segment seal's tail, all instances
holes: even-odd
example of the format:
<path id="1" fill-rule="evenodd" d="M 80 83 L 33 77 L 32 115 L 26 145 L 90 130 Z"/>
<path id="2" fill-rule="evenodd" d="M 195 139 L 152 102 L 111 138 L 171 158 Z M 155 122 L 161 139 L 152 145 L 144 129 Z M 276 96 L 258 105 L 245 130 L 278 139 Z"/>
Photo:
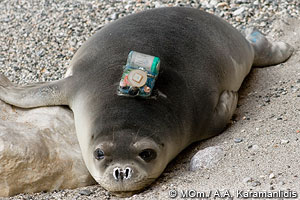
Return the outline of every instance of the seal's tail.
<path id="1" fill-rule="evenodd" d="M 248 28 L 244 31 L 244 35 L 253 47 L 255 55 L 254 59 L 253 66 L 257 66 L 260 67 L 278 64 L 287 60 L 292 54 L 294 50 L 293 47 L 286 43 L 282 42 L 271 42 L 259 31 L 255 28 L 251 27 L 252 28 Z"/>

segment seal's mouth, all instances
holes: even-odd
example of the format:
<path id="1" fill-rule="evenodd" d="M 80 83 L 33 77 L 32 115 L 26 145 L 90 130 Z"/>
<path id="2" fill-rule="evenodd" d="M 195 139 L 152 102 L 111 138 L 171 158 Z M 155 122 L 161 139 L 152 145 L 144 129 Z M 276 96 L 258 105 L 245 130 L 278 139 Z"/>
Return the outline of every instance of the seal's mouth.
<path id="1" fill-rule="evenodd" d="M 155 179 L 157 178 L 149 178 L 145 180 L 142 182 L 137 183 L 139 184 L 135 183 L 140 186 L 139 187 L 134 189 L 132 187 L 132 190 L 107 190 L 113 195 L 119 197 L 124 197 L 122 198 L 129 197 L 134 196 L 132 195 L 145 191 L 143 190 L 148 190 L 146 189 L 152 185 L 150 184 L 153 184 Z"/>
<path id="2" fill-rule="evenodd" d="M 108 183 L 110 184 L 106 184 L 99 182 L 98 182 L 103 188 L 107 190 L 111 193 L 116 196 L 122 196 L 127 197 L 140 192 L 146 187 L 152 184 L 153 180 L 144 181 L 136 182 L 125 182 L 112 180 L 114 181 L 110 182 Z"/>
<path id="3" fill-rule="evenodd" d="M 107 179 L 104 182 L 105 178 L 100 179 L 103 181 L 98 181 L 96 180 L 99 184 L 100 185 L 110 193 L 115 196 L 120 197 L 129 197 L 137 193 L 143 192 L 142 191 L 146 188 L 153 183 L 156 178 L 145 178 L 141 180 L 137 181 L 126 179 L 116 181 L 114 177 L 113 179 L 110 175 L 109 179 Z"/>

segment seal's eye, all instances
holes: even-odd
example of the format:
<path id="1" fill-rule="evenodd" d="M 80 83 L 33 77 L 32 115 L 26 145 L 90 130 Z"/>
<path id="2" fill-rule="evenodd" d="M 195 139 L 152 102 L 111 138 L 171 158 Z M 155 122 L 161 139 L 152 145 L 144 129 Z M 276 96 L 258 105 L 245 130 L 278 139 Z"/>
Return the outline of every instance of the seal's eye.
<path id="1" fill-rule="evenodd" d="M 157 155 L 156 151 L 155 151 L 152 149 L 145 149 L 140 153 L 139 154 L 139 155 L 141 158 L 147 162 L 149 162 L 154 159 L 155 159 Z"/>
<path id="2" fill-rule="evenodd" d="M 100 160 L 104 158 L 104 152 L 99 148 L 98 148 L 94 151 L 94 155 L 95 159 Z"/>

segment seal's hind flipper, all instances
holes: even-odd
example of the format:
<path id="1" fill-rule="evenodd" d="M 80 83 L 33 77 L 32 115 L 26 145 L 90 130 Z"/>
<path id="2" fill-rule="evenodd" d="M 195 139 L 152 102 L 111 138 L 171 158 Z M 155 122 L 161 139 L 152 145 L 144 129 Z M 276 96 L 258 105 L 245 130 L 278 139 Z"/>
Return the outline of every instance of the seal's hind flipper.
<path id="1" fill-rule="evenodd" d="M 248 28 L 244 31 L 244 35 L 253 47 L 255 54 L 254 63 L 253 61 L 253 66 L 257 66 L 261 67 L 266 66 L 278 64 L 285 61 L 290 57 L 293 52 L 293 47 L 286 43 L 282 42 L 271 42 L 259 31 L 256 28 L 252 27 Z"/>
<path id="2" fill-rule="evenodd" d="M 63 79 L 58 81 L 38 83 L 23 86 L 15 84 L 9 81 L 4 75 L 0 74 L 0 99 L 7 103 L 18 107 L 27 108 L 56 105 L 68 105 L 66 94 L 64 87 L 66 82 L 68 78 Z"/>

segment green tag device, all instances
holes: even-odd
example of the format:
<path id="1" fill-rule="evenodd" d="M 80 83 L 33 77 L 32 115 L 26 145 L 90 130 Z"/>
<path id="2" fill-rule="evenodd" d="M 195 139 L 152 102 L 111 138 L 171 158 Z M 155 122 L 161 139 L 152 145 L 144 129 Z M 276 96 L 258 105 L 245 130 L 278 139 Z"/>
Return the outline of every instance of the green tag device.
<path id="1" fill-rule="evenodd" d="M 125 96 L 134 97 L 138 96 L 146 98 L 151 96 L 157 77 L 159 73 L 160 63 L 160 59 L 157 57 L 137 52 L 131 51 L 128 56 L 126 65 L 125 65 L 118 89 L 118 96 Z"/>

